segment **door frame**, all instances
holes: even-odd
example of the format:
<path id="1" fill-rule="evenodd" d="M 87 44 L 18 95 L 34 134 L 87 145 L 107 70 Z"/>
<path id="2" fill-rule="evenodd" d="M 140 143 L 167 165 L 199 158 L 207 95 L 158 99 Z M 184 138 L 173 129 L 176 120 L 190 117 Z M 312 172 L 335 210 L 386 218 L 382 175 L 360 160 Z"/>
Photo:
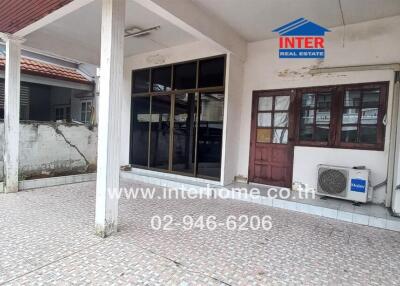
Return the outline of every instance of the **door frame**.
<path id="1" fill-rule="evenodd" d="M 248 183 L 252 183 L 251 174 L 251 167 L 255 161 L 255 153 L 257 130 L 257 121 L 258 107 L 257 109 L 258 102 L 258 98 L 262 96 L 267 96 L 290 95 L 290 104 L 288 112 L 289 114 L 288 141 L 287 145 L 290 147 L 289 155 L 291 168 L 290 169 L 290 186 L 286 187 L 292 189 L 293 179 L 294 153 L 295 142 L 296 126 L 296 116 L 297 112 L 296 107 L 296 101 L 297 97 L 295 88 L 290 88 L 288 89 L 282 89 L 260 90 L 254 90 L 252 93 L 251 116 L 251 129 L 249 154 L 248 177 Z M 273 142 L 268 144 L 274 144 Z M 264 185 L 269 185 L 267 184 L 261 184 Z"/>

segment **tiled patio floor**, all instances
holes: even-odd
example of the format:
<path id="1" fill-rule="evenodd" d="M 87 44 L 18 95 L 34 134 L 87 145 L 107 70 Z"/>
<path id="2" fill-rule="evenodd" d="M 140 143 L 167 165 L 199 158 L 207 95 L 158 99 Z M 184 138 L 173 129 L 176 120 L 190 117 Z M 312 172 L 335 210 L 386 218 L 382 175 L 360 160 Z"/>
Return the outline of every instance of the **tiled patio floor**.
<path id="1" fill-rule="evenodd" d="M 188 200 L 120 200 L 120 233 L 106 239 L 101 239 L 93 235 L 95 188 L 95 183 L 82 183 L 35 190 L 0 196 L 0 285 L 43 284 L 68 285 L 72 284 L 175 285 L 293 285 L 297 284 L 316 285 L 398 285 L 400 278 L 400 233 L 393 232 L 255 204 L 231 200 L 208 200 L 204 199 Z M 268 231 L 231 231 L 219 226 L 215 231 L 199 230 L 186 231 L 178 227 L 173 231 L 162 232 L 150 229 L 150 220 L 153 215 L 173 215 L 178 221 L 184 216 L 215 215 L 219 221 L 224 221 L 228 215 L 268 215 L 272 217 L 273 228 Z"/>

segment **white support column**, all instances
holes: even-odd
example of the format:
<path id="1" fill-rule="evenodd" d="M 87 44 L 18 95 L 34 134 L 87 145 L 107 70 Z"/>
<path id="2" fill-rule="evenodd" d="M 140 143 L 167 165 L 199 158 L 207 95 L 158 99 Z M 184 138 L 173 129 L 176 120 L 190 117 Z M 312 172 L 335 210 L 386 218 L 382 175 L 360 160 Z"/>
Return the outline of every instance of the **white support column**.
<path id="1" fill-rule="evenodd" d="M 103 0 L 102 7 L 101 46 L 100 79 L 98 143 L 97 179 L 96 194 L 96 210 L 95 225 L 97 235 L 105 237 L 117 231 L 118 213 L 118 198 L 112 194 L 112 190 L 119 190 L 120 150 L 120 130 L 122 99 L 124 48 L 125 12 L 126 0 Z"/>
<path id="2" fill-rule="evenodd" d="M 23 41 L 21 38 L 6 34 L 0 34 L 0 36 L 6 44 L 5 84 L 4 117 L 4 152 L 3 156 L 4 160 L 4 189 L 5 193 L 18 192 L 18 177 L 19 155 L 19 125 L 20 103 L 20 69 L 21 45 Z"/>
<path id="3" fill-rule="evenodd" d="M 388 180 L 388 188 L 392 188 L 387 191 L 387 196 L 392 196 L 386 199 L 386 207 L 391 204 L 392 210 L 395 215 L 400 216 L 400 71 L 395 71 L 395 77 L 393 91 L 393 106 L 392 111 L 391 134 L 391 139 L 389 151 L 389 157 Z"/>

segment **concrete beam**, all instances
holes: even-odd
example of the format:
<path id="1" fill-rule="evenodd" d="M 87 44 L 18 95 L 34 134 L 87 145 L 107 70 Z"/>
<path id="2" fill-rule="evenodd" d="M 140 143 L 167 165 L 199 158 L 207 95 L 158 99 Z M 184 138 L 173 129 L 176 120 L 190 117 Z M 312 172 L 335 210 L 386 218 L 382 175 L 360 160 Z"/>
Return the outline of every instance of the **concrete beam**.
<path id="1" fill-rule="evenodd" d="M 120 154 L 121 120 L 123 75 L 124 53 L 124 33 L 126 0 L 103 0 L 102 11 L 101 46 L 100 83 L 99 110 L 98 143 L 97 183 L 96 188 L 96 215 L 95 219 L 96 227 L 96 232 L 100 237 L 105 237 L 117 231 L 118 213 L 118 198 L 111 191 L 119 189 Z"/>
<path id="2" fill-rule="evenodd" d="M 227 25 L 217 18 L 210 15 L 195 5 L 192 1 L 180 0 L 133 0 L 136 2 L 185 31 L 189 33 L 200 40 L 205 40 L 218 47 L 223 49 L 227 52 L 233 53 L 237 57 L 243 61 L 245 60 L 247 43 L 239 34 Z"/>
<path id="3" fill-rule="evenodd" d="M 20 30 L 13 34 L 16 36 L 20 37 L 24 37 L 33 32 L 57 20 L 70 13 L 71 13 L 95 0 L 75 0 L 49 14 L 35 22 Z"/>
<path id="4" fill-rule="evenodd" d="M 5 86 L 4 117 L 4 160 L 4 190 L 6 193 L 18 191 L 18 178 L 19 156 L 19 128 L 20 106 L 20 69 L 21 45 L 23 41 L 21 38 L 5 34 L 0 34 L 0 36 L 6 44 Z"/>

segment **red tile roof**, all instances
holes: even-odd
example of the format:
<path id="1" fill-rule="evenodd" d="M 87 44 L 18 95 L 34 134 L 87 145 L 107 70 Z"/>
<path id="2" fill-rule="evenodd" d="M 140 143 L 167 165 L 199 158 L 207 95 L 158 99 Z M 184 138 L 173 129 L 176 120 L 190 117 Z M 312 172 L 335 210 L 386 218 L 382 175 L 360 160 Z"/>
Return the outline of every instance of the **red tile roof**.
<path id="1" fill-rule="evenodd" d="M 89 80 L 76 70 L 72 68 L 63 67 L 58 65 L 47 63 L 40 61 L 35 60 L 28 58 L 22 57 L 21 62 L 21 73 L 26 74 L 36 75 L 44 77 L 52 78 L 56 79 L 69 81 L 86 84 L 90 84 L 92 82 Z M 0 56 L 0 69 L 5 69 L 5 58 L 2 56 Z"/>
<path id="2" fill-rule="evenodd" d="M 73 0 L 0 0 L 0 32 L 7 33 L 14 33 L 26 27 L 58 9 L 64 6 Z"/>

